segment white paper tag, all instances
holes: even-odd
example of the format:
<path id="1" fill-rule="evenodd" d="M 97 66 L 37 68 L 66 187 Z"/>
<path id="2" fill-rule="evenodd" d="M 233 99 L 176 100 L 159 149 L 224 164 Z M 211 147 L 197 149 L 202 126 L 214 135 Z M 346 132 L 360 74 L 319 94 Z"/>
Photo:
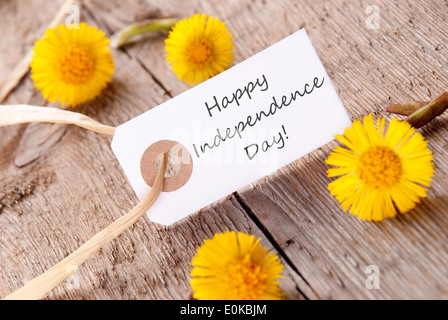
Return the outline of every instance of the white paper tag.
<path id="1" fill-rule="evenodd" d="M 169 225 L 181 219 L 288 164 L 332 140 L 336 134 L 341 134 L 351 122 L 304 28 L 263 51 L 205 82 L 154 108 L 118 127 L 112 142 L 112 148 L 138 198 L 142 199 L 151 190 L 142 175 L 141 162 L 147 148 L 161 140 L 178 141 L 192 156 L 187 158 L 184 151 L 181 158 L 184 163 L 192 160 L 192 171 L 186 184 L 174 191 L 163 192 L 148 213 L 150 220 L 165 225 Z M 155 164 L 149 163 L 149 168 Z"/>

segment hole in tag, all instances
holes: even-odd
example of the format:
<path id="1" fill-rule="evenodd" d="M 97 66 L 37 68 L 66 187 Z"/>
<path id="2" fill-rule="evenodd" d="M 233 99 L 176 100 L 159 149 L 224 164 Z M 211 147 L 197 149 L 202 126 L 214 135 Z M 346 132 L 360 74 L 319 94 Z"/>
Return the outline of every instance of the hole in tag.
<path id="1" fill-rule="evenodd" d="M 171 152 L 169 152 L 168 155 L 168 159 L 167 168 L 165 174 L 165 178 L 170 178 L 175 176 L 179 173 L 180 169 L 180 159 L 178 156 Z M 156 158 L 154 162 L 154 170 L 157 172 L 159 169 L 162 158 L 162 154 L 159 154 Z"/>
<path id="2" fill-rule="evenodd" d="M 177 190 L 187 183 L 192 173 L 193 165 L 191 154 L 189 152 L 183 145 L 175 141 L 169 140 L 162 140 L 154 143 L 147 148 L 143 154 L 140 163 L 140 169 L 143 178 L 148 185 L 152 187 L 154 183 L 161 160 L 162 153 L 168 153 L 168 164 L 165 176 L 164 186 L 162 190 L 165 192 L 169 192 Z"/>

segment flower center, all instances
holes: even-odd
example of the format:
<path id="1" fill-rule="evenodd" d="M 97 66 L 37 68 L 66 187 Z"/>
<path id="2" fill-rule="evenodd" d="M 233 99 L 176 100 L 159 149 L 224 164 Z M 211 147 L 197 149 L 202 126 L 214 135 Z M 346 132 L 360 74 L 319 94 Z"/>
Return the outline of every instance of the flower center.
<path id="1" fill-rule="evenodd" d="M 62 81 L 69 84 L 79 85 L 85 83 L 92 77 L 95 65 L 93 56 L 86 47 L 72 44 L 70 44 L 64 49 L 57 62 L 57 70 L 59 74 Z"/>
<path id="2" fill-rule="evenodd" d="M 237 300 L 254 300 L 259 299 L 266 287 L 266 282 L 267 276 L 260 265 L 255 264 L 250 260 L 250 256 L 248 253 L 244 258 L 233 261 L 227 268 L 227 284 L 230 297 Z"/>
<path id="3" fill-rule="evenodd" d="M 401 174 L 402 168 L 400 159 L 397 154 L 388 148 L 382 147 L 374 147 L 360 156 L 357 168 L 357 171 L 362 181 L 369 186 L 376 189 L 387 189 L 397 182 Z"/>
<path id="4" fill-rule="evenodd" d="M 211 58 L 212 54 L 212 48 L 211 44 L 207 40 L 198 38 L 200 39 L 195 39 L 191 44 L 188 50 L 189 54 L 189 60 L 194 63 L 201 66 L 205 63 Z"/>

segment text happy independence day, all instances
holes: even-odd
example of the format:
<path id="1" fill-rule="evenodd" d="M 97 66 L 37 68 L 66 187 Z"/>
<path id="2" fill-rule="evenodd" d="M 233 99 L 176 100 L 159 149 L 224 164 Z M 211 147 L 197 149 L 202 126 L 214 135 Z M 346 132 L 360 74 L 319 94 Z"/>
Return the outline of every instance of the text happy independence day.
<path id="1" fill-rule="evenodd" d="M 224 130 L 216 129 L 217 133 L 211 141 L 199 145 L 193 144 L 194 150 L 198 158 L 209 150 L 217 148 L 224 142 L 233 139 L 237 137 L 243 139 L 242 133 L 249 127 L 253 127 L 259 123 L 263 118 L 268 118 L 276 114 L 276 112 L 296 101 L 300 97 L 311 94 L 314 90 L 322 87 L 324 83 L 325 78 L 314 77 L 311 84 L 307 83 L 303 86 L 303 90 L 297 90 L 281 97 L 278 101 L 273 95 L 268 111 L 262 110 L 252 115 L 247 116 L 244 120 L 239 121 L 235 126 L 228 127 Z M 212 103 L 205 102 L 205 107 L 208 114 L 211 117 L 218 113 L 225 111 L 228 106 L 240 106 L 244 99 L 252 99 L 253 94 L 257 89 L 261 92 L 267 91 L 269 88 L 268 80 L 264 74 L 261 78 L 257 78 L 255 82 L 250 82 L 242 88 L 238 88 L 229 96 L 224 96 L 221 100 L 214 96 Z M 289 139 L 286 133 L 286 129 L 283 124 L 279 133 L 270 139 L 260 142 L 247 145 L 244 150 L 249 160 L 251 160 L 257 155 L 259 151 L 266 152 L 274 146 L 278 149 L 284 148 L 285 144 L 285 139 Z"/>

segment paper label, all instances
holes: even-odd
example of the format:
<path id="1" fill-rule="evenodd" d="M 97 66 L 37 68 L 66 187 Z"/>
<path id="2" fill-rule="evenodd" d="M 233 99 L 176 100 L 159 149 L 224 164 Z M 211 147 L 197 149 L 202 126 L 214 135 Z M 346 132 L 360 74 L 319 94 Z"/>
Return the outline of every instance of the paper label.
<path id="1" fill-rule="evenodd" d="M 163 140 L 177 141 L 188 151 L 178 155 L 182 162 L 193 162 L 186 183 L 175 191 L 163 192 L 148 213 L 150 220 L 165 225 L 169 225 L 271 173 L 329 142 L 352 123 L 308 37 L 306 30 L 302 29 L 261 52 L 218 75 L 154 108 L 118 127 L 112 142 L 112 148 L 138 198 L 142 199 L 151 190 L 141 172 L 156 166 L 151 162 L 159 148 L 147 148 Z"/>

